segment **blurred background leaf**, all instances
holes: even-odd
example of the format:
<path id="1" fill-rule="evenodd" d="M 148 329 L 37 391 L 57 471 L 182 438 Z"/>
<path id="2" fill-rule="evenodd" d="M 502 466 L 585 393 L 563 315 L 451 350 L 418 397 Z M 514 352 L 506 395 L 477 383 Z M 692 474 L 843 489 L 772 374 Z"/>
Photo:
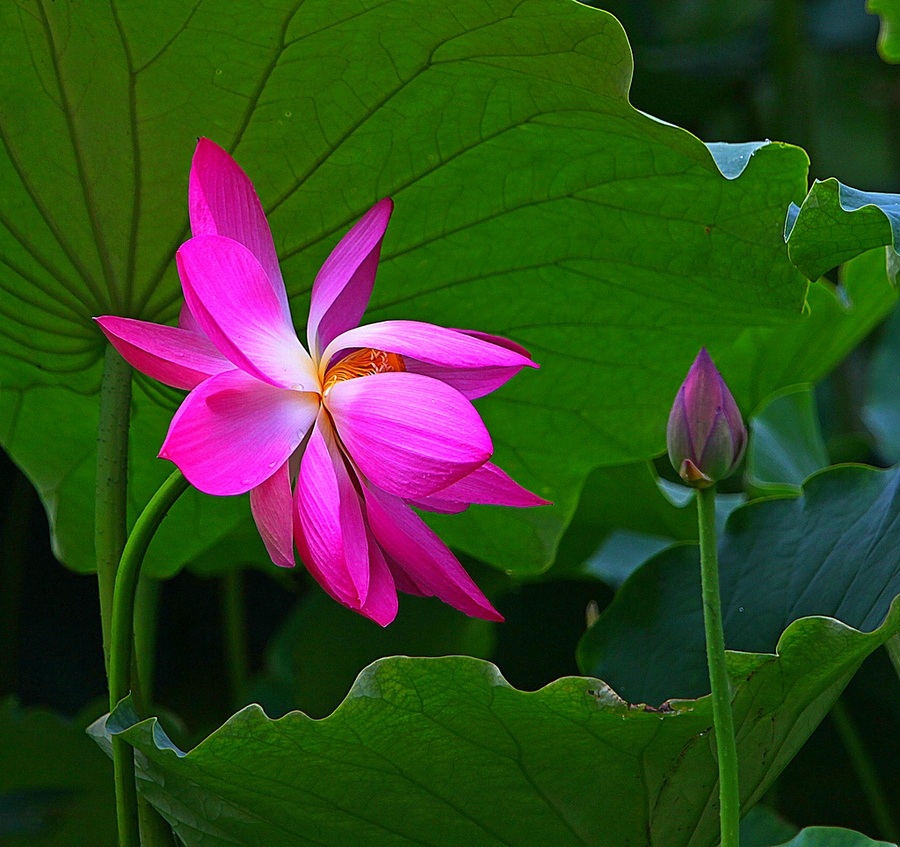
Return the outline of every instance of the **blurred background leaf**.
<path id="1" fill-rule="evenodd" d="M 829 458 L 819 423 L 815 399 L 809 386 L 786 390 L 776 395 L 751 420 L 750 442 L 747 453 L 747 471 L 751 485 L 767 494 L 798 492 L 806 478 L 829 465 Z"/>
<path id="2" fill-rule="evenodd" d="M 896 0 L 867 0 L 866 8 L 870 13 L 877 14 L 881 17 L 881 28 L 878 41 L 879 52 L 886 61 L 893 62 L 900 62 L 900 2 Z"/>
<path id="3" fill-rule="evenodd" d="M 830 374 L 890 312 L 897 302 L 897 292 L 888 282 L 883 250 L 872 250 L 842 265 L 838 286 L 824 278 L 810 285 L 807 297 L 807 310 L 790 332 L 777 332 L 770 329 L 749 328 L 743 331 L 732 347 L 717 358 L 717 364 L 726 376 L 730 387 L 740 396 L 749 398 L 751 412 L 781 387 L 807 382 L 817 383 Z M 754 351 L 754 367 L 740 367 L 740 361 Z"/>
<path id="4" fill-rule="evenodd" d="M 746 847 L 774 847 L 797 834 L 797 828 L 785 820 L 772 810 L 762 804 L 758 804 L 741 820 L 740 829 L 740 842 Z"/>
<path id="5" fill-rule="evenodd" d="M 876 450 L 882 461 L 888 464 L 900 461 L 900 379 L 900 310 L 895 310 L 886 325 L 872 357 L 871 369 L 865 405 L 862 411 L 865 421 L 876 439 Z"/>
<path id="6" fill-rule="evenodd" d="M 644 561 L 677 540 L 697 540 L 694 490 L 660 476 L 652 462 L 596 470 L 588 479 L 577 509 L 560 545 L 560 553 L 549 577 L 592 577 L 616 588 Z M 743 493 L 721 493 L 716 498 L 717 525 L 722 528 L 730 512 L 747 499 Z M 665 466 L 669 460 L 662 458 L 658 464 Z"/>
<path id="7" fill-rule="evenodd" d="M 93 845 L 111 847 L 116 843 L 115 804 L 112 788 L 112 764 L 84 732 L 87 721 L 65 719 L 44 709 L 22 709 L 13 698 L 5 698 L 0 704 L 0 842 L 9 847 L 70 847 L 74 845 Z"/>

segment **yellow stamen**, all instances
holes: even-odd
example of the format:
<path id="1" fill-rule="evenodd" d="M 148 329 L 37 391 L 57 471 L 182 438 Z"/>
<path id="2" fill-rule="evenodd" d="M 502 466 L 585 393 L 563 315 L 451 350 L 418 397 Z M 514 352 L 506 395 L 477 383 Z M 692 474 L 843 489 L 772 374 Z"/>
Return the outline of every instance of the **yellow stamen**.
<path id="1" fill-rule="evenodd" d="M 369 348 L 363 348 L 348 355 L 328 369 L 325 378 L 323 388 L 323 395 L 327 395 L 330 390 L 335 384 L 350 379 L 384 373 L 405 371 L 406 367 L 402 356 L 398 354 Z"/>

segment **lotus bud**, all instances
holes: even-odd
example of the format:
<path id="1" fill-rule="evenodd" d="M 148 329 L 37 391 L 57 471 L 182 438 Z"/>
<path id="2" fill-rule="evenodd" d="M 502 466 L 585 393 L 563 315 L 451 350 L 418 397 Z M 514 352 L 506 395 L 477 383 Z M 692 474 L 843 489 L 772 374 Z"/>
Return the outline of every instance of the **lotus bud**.
<path id="1" fill-rule="evenodd" d="M 684 482 L 692 487 L 705 488 L 732 474 L 740 462 L 747 444 L 747 433 L 741 415 L 732 395 L 705 348 L 701 348 L 676 396 L 667 424 L 667 447 L 671 463 Z"/>

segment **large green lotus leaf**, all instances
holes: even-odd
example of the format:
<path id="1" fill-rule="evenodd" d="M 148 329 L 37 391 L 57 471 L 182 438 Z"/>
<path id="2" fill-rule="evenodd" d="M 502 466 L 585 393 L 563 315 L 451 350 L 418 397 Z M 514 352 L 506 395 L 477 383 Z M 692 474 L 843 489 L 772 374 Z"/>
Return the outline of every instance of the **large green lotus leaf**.
<path id="1" fill-rule="evenodd" d="M 842 184 L 836 179 L 830 178 L 823 181 L 816 180 L 800 207 L 793 203 L 789 210 L 785 228 L 785 235 L 791 260 L 810 280 L 815 280 L 836 266 L 871 249 L 886 247 L 888 273 L 895 284 L 900 270 L 900 195 L 861 191 Z"/>
<path id="2" fill-rule="evenodd" d="M 416 659 L 392 657 L 367 667 L 335 714 L 318 722 L 297 711 L 273 722 L 257 705 L 246 707 L 189 753 L 176 749 L 155 718 L 139 721 L 126 699 L 107 721 L 99 720 L 92 731 L 104 745 L 113 731 L 138 748 L 139 789 L 188 845 L 337 846 L 352 843 L 367 847 L 433 844 L 594 846 L 645 845 L 712 847 L 718 840 L 717 781 L 710 698 L 675 702 L 665 712 L 630 706 L 598 679 L 567 677 L 533 693 L 511 688 L 493 664 L 467 657 Z M 827 712 L 862 660 L 900 628 L 900 604 L 896 604 L 882 627 L 864 634 L 828 617 L 805 618 L 792 623 L 778 642 L 777 654 L 729 653 L 744 810 L 752 807 Z"/>
<path id="3" fill-rule="evenodd" d="M 68 721 L 44 709 L 22 709 L 11 697 L 0 702 L 0 842 L 7 847 L 70 847 L 74 845 L 92 845 L 110 847 L 116 843 L 115 805 L 111 764 L 84 733 L 84 724 Z"/>
<path id="4" fill-rule="evenodd" d="M 801 496 L 765 499 L 750 503 L 732 512 L 719 545 L 721 588 L 726 647 L 731 650 L 772 652 L 782 631 L 792 622 L 810 615 L 827 615 L 860 630 L 874 630 L 882 624 L 890 603 L 900 592 L 900 469 L 883 471 L 861 466 L 840 466 L 817 473 L 806 482 Z M 603 678 L 631 701 L 658 704 L 672 697 L 697 697 L 709 691 L 701 602 L 698 547 L 684 543 L 652 558 L 632 576 L 579 645 L 579 668 Z"/>
<path id="5" fill-rule="evenodd" d="M 900 0 L 867 0 L 866 7 L 868 11 L 881 17 L 881 28 L 878 41 L 878 48 L 882 58 L 890 62 L 900 62 Z"/>
<path id="6" fill-rule="evenodd" d="M 860 833 L 847 829 L 836 827 L 806 827 L 791 840 L 781 845 L 781 847 L 896 847 L 898 845 L 880 841 L 875 841 Z"/>
<path id="7" fill-rule="evenodd" d="M 701 343 L 723 352 L 747 326 L 772 327 L 799 315 L 806 283 L 788 261 L 781 233 L 785 209 L 807 192 L 804 151 L 778 143 L 760 146 L 738 178 L 724 178 L 707 148 L 689 133 L 646 116 L 628 105 L 631 53 L 621 26 L 607 13 L 559 0 L 459 0 L 422 10 L 403 0 L 273 2 L 262 8 L 233 0 L 106 5 L 22 0 L 0 8 L 0 59 L 9 72 L 0 77 L 0 290 L 3 444 L 43 491 L 62 558 L 79 571 L 91 569 L 92 449 L 102 342 L 89 316 L 108 312 L 173 322 L 181 300 L 171 254 L 186 234 L 186 182 L 194 137 L 206 134 L 229 148 L 253 178 L 269 214 L 297 321 L 302 326 L 314 273 L 342 232 L 378 198 L 391 194 L 398 203 L 368 320 L 404 317 L 507 334 L 531 348 L 542 369 L 522 375 L 480 407 L 494 435 L 498 462 L 557 506 L 523 512 L 484 508 L 436 525 L 459 548 L 512 571 L 535 572 L 549 565 L 587 473 L 597 466 L 640 460 L 660 451 L 667 405 Z M 169 541 L 153 545 L 147 567 L 156 576 L 170 574 L 246 520 L 247 505 L 196 498 L 167 521 Z M 134 399 L 140 420 L 131 451 L 132 506 L 143 503 L 170 468 L 154 458 L 177 396 L 141 381 Z M 240 544 L 230 546 L 225 561 L 246 555 Z"/>

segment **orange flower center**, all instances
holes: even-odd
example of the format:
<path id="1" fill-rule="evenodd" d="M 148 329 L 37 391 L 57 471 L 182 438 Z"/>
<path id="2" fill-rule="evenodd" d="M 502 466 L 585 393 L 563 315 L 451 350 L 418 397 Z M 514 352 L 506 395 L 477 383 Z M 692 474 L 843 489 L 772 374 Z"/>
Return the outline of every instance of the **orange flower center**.
<path id="1" fill-rule="evenodd" d="M 351 353 L 329 368 L 326 373 L 323 388 L 323 396 L 327 395 L 330 390 L 335 384 L 350 379 L 388 372 L 404 372 L 406 368 L 402 355 L 369 348 L 364 348 Z"/>

